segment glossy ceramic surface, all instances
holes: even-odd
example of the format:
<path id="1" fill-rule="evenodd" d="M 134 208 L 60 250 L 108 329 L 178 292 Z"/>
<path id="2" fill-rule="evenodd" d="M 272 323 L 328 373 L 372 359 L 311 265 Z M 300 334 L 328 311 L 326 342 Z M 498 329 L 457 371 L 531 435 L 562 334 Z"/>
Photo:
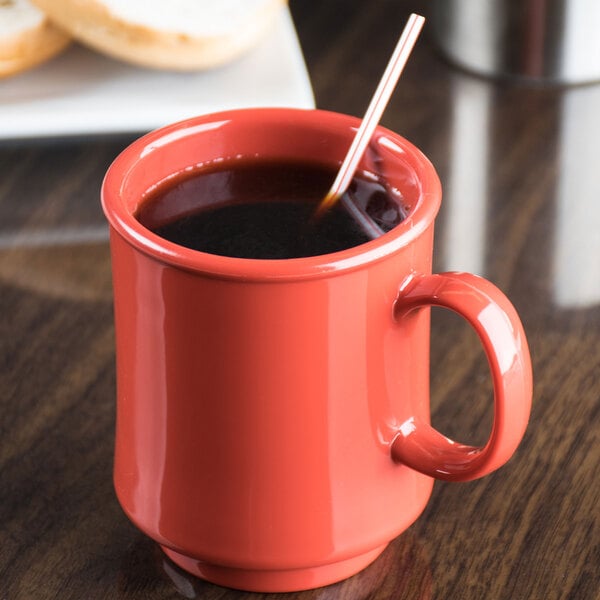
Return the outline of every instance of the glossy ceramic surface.
<path id="1" fill-rule="evenodd" d="M 505 463 L 519 443 L 527 422 L 531 399 L 531 368 L 526 342 L 518 317 L 505 297 L 489 282 L 463 274 L 431 275 L 433 223 L 441 197 L 439 180 L 429 161 L 410 143 L 385 129 L 379 129 L 363 168 L 377 167 L 402 194 L 411 214 L 400 226 L 375 241 L 332 255 L 283 261 L 265 261 L 219 257 L 192 251 L 164 241 L 143 228 L 132 215 L 145 193 L 159 182 L 185 169 L 230 157 L 254 155 L 308 159 L 334 164 L 341 160 L 358 123 L 356 119 L 333 113 L 284 109 L 257 109 L 205 116 L 152 133 L 130 146 L 109 169 L 103 188 L 103 206 L 110 223 L 116 324 L 118 388 L 115 487 L 122 506 L 133 522 L 161 545 L 173 560 L 192 573 L 227 586 L 259 591 L 288 591 L 320 586 L 349 576 L 364 567 L 419 516 L 430 496 L 434 477 L 466 481 L 483 475 Z M 495 391 L 495 419 L 490 439 L 482 450 L 454 443 L 429 427 L 429 308 L 434 303 L 460 312 L 479 333 L 490 363 Z"/>

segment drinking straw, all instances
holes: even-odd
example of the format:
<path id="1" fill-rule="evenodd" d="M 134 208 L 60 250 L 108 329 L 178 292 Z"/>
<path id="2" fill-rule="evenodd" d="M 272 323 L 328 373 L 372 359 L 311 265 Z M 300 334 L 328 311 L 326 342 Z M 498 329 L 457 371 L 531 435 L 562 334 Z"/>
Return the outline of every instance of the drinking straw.
<path id="1" fill-rule="evenodd" d="M 321 215 L 338 201 L 351 183 L 353 176 L 387 105 L 398 80 L 407 62 L 425 21 L 424 17 L 413 13 L 409 18 L 405 26 L 367 109 L 360 126 L 345 157 L 330 189 L 319 205 L 316 212 L 317 217 Z M 370 223 L 365 229 L 372 229 L 374 224 Z M 371 235 L 376 238 L 376 233 Z"/>

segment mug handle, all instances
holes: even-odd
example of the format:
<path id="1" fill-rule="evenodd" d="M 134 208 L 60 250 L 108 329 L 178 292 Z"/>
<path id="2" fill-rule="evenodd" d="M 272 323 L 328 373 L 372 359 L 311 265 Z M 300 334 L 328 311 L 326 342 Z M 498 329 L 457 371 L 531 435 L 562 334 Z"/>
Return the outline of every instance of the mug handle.
<path id="1" fill-rule="evenodd" d="M 392 459 L 434 478 L 455 481 L 469 481 L 483 476 L 502 466 L 512 455 L 523 437 L 530 414 L 532 393 L 532 366 L 524 330 L 515 309 L 503 293 L 489 281 L 468 273 L 449 272 L 440 274 L 412 276 L 402 285 L 394 306 L 394 315 L 397 320 L 410 319 L 412 313 L 422 307 L 439 306 L 453 310 L 467 320 L 476 331 L 483 345 L 492 374 L 494 391 L 494 421 L 489 439 L 483 447 L 464 445 L 447 438 L 426 422 L 415 417 L 410 418 L 402 424 L 391 445 Z"/>

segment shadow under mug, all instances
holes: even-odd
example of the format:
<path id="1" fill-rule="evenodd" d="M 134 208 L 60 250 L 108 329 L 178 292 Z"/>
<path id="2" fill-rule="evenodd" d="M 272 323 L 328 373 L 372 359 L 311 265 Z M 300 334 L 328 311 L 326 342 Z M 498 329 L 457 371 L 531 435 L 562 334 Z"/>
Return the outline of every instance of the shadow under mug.
<path id="1" fill-rule="evenodd" d="M 360 122 L 356 118 L 331 112 L 291 109 L 247 109 L 197 117 L 150 133 L 130 145 L 110 166 L 103 185 L 102 202 L 110 227 L 117 353 L 117 411 L 114 483 L 120 503 L 132 522 L 158 543 L 175 563 L 197 576 L 228 587 L 258 591 L 292 591 L 322 586 L 349 577 L 373 561 L 390 541 L 415 522 L 430 497 L 434 478 L 461 481 L 482 477 L 505 463 L 517 448 L 528 422 L 532 391 L 531 363 L 524 331 L 515 310 L 503 294 L 486 280 L 464 273 L 431 274 L 434 220 L 441 200 L 440 182 L 429 160 L 407 140 L 382 127 L 374 134 L 369 155 L 376 158 L 378 171 L 402 196 L 409 216 L 381 238 L 333 254 L 286 260 L 239 259 L 202 253 L 168 242 L 143 227 L 133 215 L 149 190 L 175 174 L 224 159 L 246 157 L 339 165 Z M 471 447 L 448 439 L 429 425 L 429 329 L 431 304 L 446 307 L 462 315 L 478 333 L 489 362 L 494 388 L 494 423 L 484 447 Z"/>

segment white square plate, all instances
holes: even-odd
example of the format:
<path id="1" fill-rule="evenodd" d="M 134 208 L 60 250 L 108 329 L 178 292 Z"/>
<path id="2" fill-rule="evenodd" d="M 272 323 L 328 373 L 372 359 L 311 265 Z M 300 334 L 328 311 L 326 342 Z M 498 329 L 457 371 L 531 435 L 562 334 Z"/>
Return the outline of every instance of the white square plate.
<path id="1" fill-rule="evenodd" d="M 60 56 L 34 70 L 0 82 L 0 139 L 15 139 L 111 133 L 143 132 L 198 114 L 235 108 L 263 106 L 285 106 L 314 109 L 314 97 L 290 13 L 286 8 L 272 30 L 258 46 L 236 61 L 218 69 L 194 73 L 180 73 L 139 68 L 108 58 L 75 44 Z"/>

